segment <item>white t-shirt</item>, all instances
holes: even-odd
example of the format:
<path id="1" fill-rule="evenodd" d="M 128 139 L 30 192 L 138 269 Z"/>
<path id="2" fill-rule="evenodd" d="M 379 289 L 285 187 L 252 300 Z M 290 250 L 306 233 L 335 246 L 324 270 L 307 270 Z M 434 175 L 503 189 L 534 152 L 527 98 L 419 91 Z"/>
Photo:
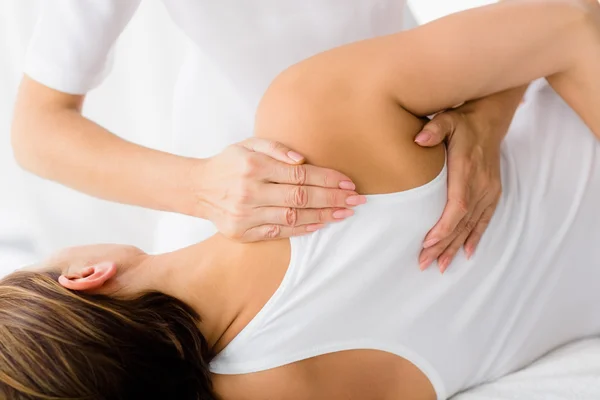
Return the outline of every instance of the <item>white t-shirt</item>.
<path id="1" fill-rule="evenodd" d="M 347 43 L 399 31 L 402 27 L 405 0 L 272 0 L 250 1 L 218 0 L 162 0 L 174 21 L 197 46 L 191 50 L 181 71 L 175 92 L 173 116 L 176 153 L 184 156 L 205 157 L 215 155 L 228 145 L 251 136 L 256 107 L 265 90 L 274 77 L 289 66 L 322 51 Z M 109 70 L 111 48 L 135 12 L 141 0 L 53 0 L 43 2 L 43 9 L 29 49 L 25 71 L 30 77 L 54 89 L 73 94 L 85 94 L 102 82 Z M 166 251 L 194 243 L 213 233 L 215 229 L 210 222 L 179 215 L 167 214 L 158 226 L 156 251 Z"/>
<path id="2" fill-rule="evenodd" d="M 554 348 L 579 338 L 600 334 L 600 211 L 600 143 L 580 118 L 541 80 L 530 90 L 527 103 L 519 110 L 502 149 L 502 171 L 503 193 L 497 210 L 473 258 L 469 262 L 461 252 L 443 277 L 435 267 L 421 273 L 417 262 L 424 236 L 441 215 L 447 199 L 446 168 L 436 179 L 421 187 L 397 193 L 368 196 L 368 203 L 356 210 L 354 217 L 310 235 L 291 239 L 291 261 L 281 285 L 263 308 L 245 328 L 211 363 L 212 372 L 223 374 L 241 374 L 261 371 L 332 352 L 357 349 L 374 349 L 398 355 L 410 361 L 428 377 L 441 400 L 469 387 L 498 378 L 522 368 Z"/>

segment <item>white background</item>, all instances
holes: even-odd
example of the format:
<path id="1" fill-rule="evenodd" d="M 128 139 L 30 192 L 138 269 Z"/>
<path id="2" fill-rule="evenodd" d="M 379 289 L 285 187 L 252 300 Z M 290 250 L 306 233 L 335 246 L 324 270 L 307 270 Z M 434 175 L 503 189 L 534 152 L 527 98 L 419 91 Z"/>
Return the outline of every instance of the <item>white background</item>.
<path id="1" fill-rule="evenodd" d="M 130 243 L 149 250 L 157 212 L 104 202 L 75 192 L 51 182 L 47 182 L 20 171 L 13 161 L 10 144 L 10 120 L 25 50 L 35 22 L 39 2 L 53 0 L 0 0 L 0 275 L 61 247 L 78 244 L 101 242 Z M 113 72 L 101 87 L 89 95 L 85 110 L 86 114 L 112 131 L 130 140 L 149 146 L 168 150 L 170 126 L 170 103 L 173 86 L 187 43 L 186 37 L 173 25 L 159 0 L 145 0 L 133 20 L 119 40 Z M 489 0 L 412 0 L 411 4 L 414 14 L 421 23 L 457 10 L 493 2 Z"/>

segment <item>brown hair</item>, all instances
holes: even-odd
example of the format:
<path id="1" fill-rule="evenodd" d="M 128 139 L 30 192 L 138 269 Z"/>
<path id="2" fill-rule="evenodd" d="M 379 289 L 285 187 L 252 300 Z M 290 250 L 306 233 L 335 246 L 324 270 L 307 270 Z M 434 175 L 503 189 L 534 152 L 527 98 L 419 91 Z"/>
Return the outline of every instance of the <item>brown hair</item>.
<path id="1" fill-rule="evenodd" d="M 123 400 L 143 399 L 214 400 L 208 367 L 208 363 L 212 356 L 205 339 L 198 328 L 199 317 L 188 305 L 161 293 L 146 293 L 135 299 L 125 300 L 105 296 L 71 292 L 57 283 L 58 275 L 49 273 L 17 272 L 0 281 L 0 398 L 7 400 Z"/>

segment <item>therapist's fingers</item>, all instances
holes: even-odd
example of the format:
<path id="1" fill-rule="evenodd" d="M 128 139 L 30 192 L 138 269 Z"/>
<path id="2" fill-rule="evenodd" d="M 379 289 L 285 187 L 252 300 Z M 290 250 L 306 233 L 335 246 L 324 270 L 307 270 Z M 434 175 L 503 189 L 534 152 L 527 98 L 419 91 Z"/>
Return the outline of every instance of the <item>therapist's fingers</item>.
<path id="1" fill-rule="evenodd" d="M 456 228 L 451 234 L 432 246 L 422 249 L 419 258 L 419 266 L 421 270 L 427 269 L 433 262 L 437 260 L 441 270 L 442 254 L 462 235 L 465 237 L 461 239 L 463 244 L 469 233 L 464 233 L 467 229 L 470 233 L 469 227 L 473 226 L 473 222 L 469 224 L 466 222 L 471 220 L 471 213 L 469 213 L 460 221 Z M 447 264 L 444 268 L 444 271 L 447 267 Z"/>
<path id="2" fill-rule="evenodd" d="M 262 207 L 255 210 L 251 224 L 256 225 L 271 224 L 292 227 L 315 224 L 323 224 L 340 221 L 350 217 L 354 215 L 354 210 L 350 209 L 339 208 L 305 209 L 277 207 Z"/>
<path id="3" fill-rule="evenodd" d="M 289 148 L 279 142 L 261 138 L 251 137 L 237 144 L 251 151 L 264 154 L 276 160 L 290 164 L 302 164 L 305 160 L 304 156 L 293 151 Z"/>
<path id="4" fill-rule="evenodd" d="M 467 239 L 465 243 L 465 252 L 468 258 L 472 257 L 484 233 L 489 225 L 491 221 L 498 203 L 499 202 L 494 202 L 496 203 L 489 207 L 485 210 L 477 224 Z"/>
<path id="5" fill-rule="evenodd" d="M 419 267 L 422 271 L 430 267 L 432 263 L 436 261 L 441 253 L 447 248 L 458 235 L 456 232 L 452 235 L 444 239 L 435 245 L 426 249 L 422 249 L 419 258 Z"/>
<path id="6" fill-rule="evenodd" d="M 314 224 L 310 225 L 305 225 L 293 227 L 278 225 L 263 225 L 252 228 L 245 232 L 242 238 L 243 241 L 250 242 L 269 240 L 274 240 L 278 239 L 304 235 L 315 232 L 321 229 L 326 225 L 323 224 Z"/>
<path id="7" fill-rule="evenodd" d="M 289 165 L 281 163 L 273 163 L 276 165 L 266 165 L 267 169 L 263 178 L 271 182 L 284 184 L 316 186 L 327 188 L 338 188 L 348 190 L 355 190 L 355 185 L 350 178 L 343 174 L 331 169 L 319 167 L 307 164 L 293 165 Z"/>
<path id="8" fill-rule="evenodd" d="M 252 171 L 255 171 L 256 178 L 276 183 L 282 183 L 296 185 L 307 185 L 354 190 L 355 186 L 351 179 L 346 175 L 332 169 L 317 167 L 312 165 L 304 164 L 304 157 L 278 142 L 259 138 L 250 138 L 238 144 L 248 150 L 265 156 L 254 160 L 250 163 L 252 167 Z"/>
<path id="9" fill-rule="evenodd" d="M 469 188 L 470 176 L 469 167 L 463 162 L 459 160 L 451 165 L 449 160 L 448 165 L 449 172 L 448 175 L 448 198 L 446 206 L 439 221 L 430 231 L 426 236 L 423 246 L 425 248 L 429 248 L 448 238 L 455 230 L 463 219 L 468 215 L 471 210 L 470 187 Z"/>
<path id="10" fill-rule="evenodd" d="M 324 188 L 313 186 L 300 186 L 281 184 L 264 184 L 259 191 L 259 196 L 256 198 L 257 206 L 261 206 L 265 205 L 298 209 L 344 208 L 356 206 L 366 203 L 366 196 L 358 195 L 355 191 L 338 189 Z"/>
<path id="11" fill-rule="evenodd" d="M 455 131 L 455 120 L 452 112 L 445 112 L 437 115 L 429 122 L 427 123 L 415 138 L 415 142 L 421 146 L 426 147 L 432 147 L 440 144 Z"/>
<path id="12" fill-rule="evenodd" d="M 480 201 L 472 214 L 463 219 L 457 228 L 457 234 L 450 244 L 445 248 L 438 258 L 438 264 L 441 273 L 444 273 L 448 268 L 459 250 L 465 243 L 467 239 L 474 230 L 481 218 L 486 205 L 483 201 Z"/>
<path id="13" fill-rule="evenodd" d="M 467 221 L 471 220 L 471 214 L 468 214 L 462 219 L 452 233 L 437 243 L 429 247 L 422 249 L 419 258 L 419 266 L 421 270 L 427 269 L 434 261 L 438 260 L 438 266 L 442 269 L 441 263 L 442 261 L 441 255 L 462 235 L 464 235 L 462 242 L 466 240 L 468 233 L 464 234 L 464 230 L 468 228 Z M 444 271 L 447 267 L 447 264 L 444 268 Z"/>

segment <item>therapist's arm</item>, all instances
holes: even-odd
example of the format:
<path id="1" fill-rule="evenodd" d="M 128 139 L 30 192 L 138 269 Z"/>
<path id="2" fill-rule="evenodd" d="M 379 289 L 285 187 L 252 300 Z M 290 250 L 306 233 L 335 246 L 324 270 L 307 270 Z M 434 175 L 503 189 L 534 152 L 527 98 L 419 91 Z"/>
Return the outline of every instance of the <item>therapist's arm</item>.
<path id="1" fill-rule="evenodd" d="M 84 96 L 67 94 L 48 88 L 25 76 L 20 87 L 15 108 L 12 130 L 13 155 L 21 166 L 41 177 L 54 181 L 99 198 L 161 210 L 197 214 L 188 192 L 190 184 L 186 183 L 194 164 L 192 160 L 174 156 L 137 145 L 115 135 L 81 115 Z"/>
<path id="2" fill-rule="evenodd" d="M 49 88 L 25 76 L 18 93 L 12 130 L 12 142 L 15 157 L 21 166 L 38 175 L 99 198 L 149 208 L 185 214 L 210 220 L 227 236 L 244 241 L 251 241 L 298 235 L 319 229 L 322 224 L 343 219 L 351 214 L 351 207 L 362 202 L 362 197 L 357 197 L 349 178 L 334 171 L 302 164 L 304 159 L 284 146 L 267 140 L 253 139 L 231 146 L 217 156 L 207 159 L 186 158 L 144 147 L 127 141 L 113 134 L 80 114 L 85 96 L 67 94 Z"/>
<path id="3" fill-rule="evenodd" d="M 424 239 L 424 247 L 420 256 L 420 266 L 426 269 L 436 258 L 441 268 L 445 270 L 463 245 L 468 259 L 473 255 L 493 216 L 501 194 L 500 153 L 501 143 L 507 133 L 515 113 L 526 91 L 528 84 L 518 88 L 511 89 L 476 100 L 470 101 L 459 107 L 437 114 L 424 128 L 415 140 L 420 146 L 431 147 L 446 141 L 448 149 L 448 203 L 441 218 Z"/>
<path id="4" fill-rule="evenodd" d="M 448 146 L 448 192 L 449 201 L 441 218 L 424 239 L 420 260 L 421 268 L 427 268 L 436 258 L 441 268 L 446 269 L 451 263 L 460 248 L 464 246 L 465 253 L 468 259 L 473 255 L 494 214 L 502 189 L 500 169 L 500 144 L 506 135 L 518 107 L 529 85 L 511 89 L 469 102 L 459 107 L 437 114 L 415 139 L 416 144 L 426 147 L 436 146 L 446 140 Z"/>

